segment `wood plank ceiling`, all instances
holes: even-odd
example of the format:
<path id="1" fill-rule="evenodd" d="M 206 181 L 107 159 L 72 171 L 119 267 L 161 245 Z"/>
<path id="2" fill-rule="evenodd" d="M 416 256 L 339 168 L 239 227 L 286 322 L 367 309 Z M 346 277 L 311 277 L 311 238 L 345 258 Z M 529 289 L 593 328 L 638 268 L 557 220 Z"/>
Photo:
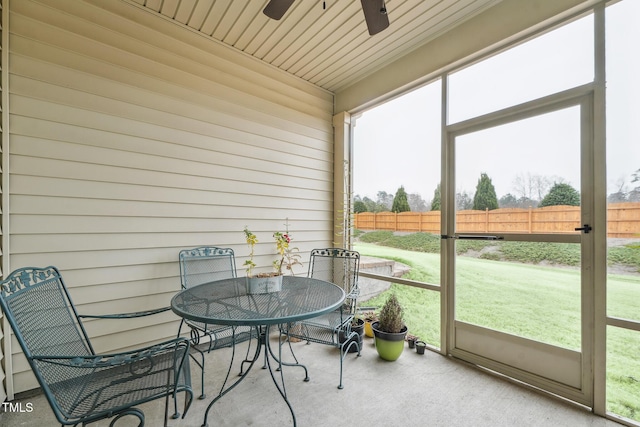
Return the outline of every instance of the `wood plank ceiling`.
<path id="1" fill-rule="evenodd" d="M 275 21 L 261 13 L 269 0 L 124 0 L 156 14 L 160 14 L 179 25 L 187 26 L 216 41 L 221 42 L 334 93 L 347 87 L 388 63 L 496 4 L 502 0 L 387 0 L 386 5 L 390 22 L 389 28 L 373 36 L 368 33 L 360 0 L 296 0 L 281 20 Z"/>

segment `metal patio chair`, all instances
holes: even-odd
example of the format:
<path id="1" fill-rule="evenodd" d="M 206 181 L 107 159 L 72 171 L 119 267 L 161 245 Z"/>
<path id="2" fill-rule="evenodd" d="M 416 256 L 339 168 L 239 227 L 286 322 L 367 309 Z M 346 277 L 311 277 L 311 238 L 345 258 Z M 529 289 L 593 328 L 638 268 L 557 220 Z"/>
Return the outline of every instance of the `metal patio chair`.
<path id="1" fill-rule="evenodd" d="M 356 313 L 357 299 L 359 294 L 358 281 L 358 275 L 360 256 L 359 252 L 336 248 L 328 248 L 324 249 L 315 249 L 311 251 L 308 276 L 333 283 L 343 288 L 346 295 L 345 301 L 340 309 L 318 317 L 282 326 L 282 333 L 290 337 L 287 341 L 291 342 L 291 338 L 305 340 L 308 344 L 312 342 L 338 347 L 340 351 L 340 379 L 338 388 L 343 389 L 342 379 L 343 361 L 350 349 L 355 346 L 359 357 L 361 349 L 356 332 L 351 330 L 351 323 Z"/>
<path id="2" fill-rule="evenodd" d="M 179 258 L 181 283 L 182 289 L 190 288 L 201 284 L 223 279 L 237 277 L 234 251 L 230 248 L 223 248 L 212 246 L 205 246 L 180 251 Z M 189 326 L 192 346 L 201 356 L 200 362 L 192 355 L 193 359 L 201 369 L 202 387 L 200 399 L 204 399 L 204 352 L 199 348 L 200 344 L 207 344 L 207 353 L 219 348 L 228 347 L 235 343 L 246 341 L 252 337 L 252 330 L 248 327 L 235 327 L 224 325 L 207 324 L 184 319 L 180 323 L 178 335 L 180 335 L 184 324 Z M 202 343 L 202 338 L 206 339 L 209 343 Z"/>
<path id="3" fill-rule="evenodd" d="M 191 388 L 188 358 L 189 342 L 185 338 L 175 339 L 135 350 L 109 354 L 96 354 L 83 325 L 83 318 L 127 319 L 149 315 L 168 310 L 164 309 L 116 315 L 78 315 L 59 271 L 54 266 L 44 268 L 25 267 L 15 270 L 0 285 L 0 304 L 29 363 L 58 421 L 63 425 L 86 425 L 102 419 L 114 418 L 109 425 L 113 426 L 120 418 L 129 415 L 137 417 L 140 426 L 144 425 L 144 413 L 135 406 L 157 399 L 165 398 L 165 410 L 164 425 L 167 426 L 169 395 L 175 400 L 179 392 L 184 392 L 184 418 L 194 397 Z M 176 411 L 174 418 L 179 416 Z"/>

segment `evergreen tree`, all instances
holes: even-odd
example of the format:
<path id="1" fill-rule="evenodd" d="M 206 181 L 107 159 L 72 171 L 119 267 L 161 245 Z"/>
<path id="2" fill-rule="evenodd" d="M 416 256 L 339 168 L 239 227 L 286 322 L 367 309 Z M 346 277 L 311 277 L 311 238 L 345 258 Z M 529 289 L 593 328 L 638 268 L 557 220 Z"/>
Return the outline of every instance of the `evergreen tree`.
<path id="1" fill-rule="evenodd" d="M 407 193 L 402 185 L 397 191 L 393 200 L 392 207 L 391 211 L 395 213 L 403 212 L 407 212 L 411 210 L 408 202 Z"/>
<path id="2" fill-rule="evenodd" d="M 437 187 L 434 192 L 434 196 L 431 205 L 431 211 L 440 211 L 441 209 L 441 185 L 439 184 L 438 183 Z"/>
<path id="3" fill-rule="evenodd" d="M 486 209 L 491 210 L 499 208 L 498 201 L 494 187 L 491 180 L 486 173 L 482 173 L 477 185 L 473 201 L 473 210 L 484 210 Z"/>
<path id="4" fill-rule="evenodd" d="M 355 200 L 353 205 L 353 209 L 354 213 L 358 213 L 367 212 L 367 207 L 365 203 L 361 200 Z"/>
<path id="5" fill-rule="evenodd" d="M 384 209 L 380 209 L 377 203 L 368 197 L 365 196 L 362 200 L 362 201 L 366 207 L 366 212 L 378 212 Z"/>
<path id="6" fill-rule="evenodd" d="M 563 205 L 574 206 L 580 206 L 580 193 L 570 185 L 565 183 L 555 183 L 553 187 L 549 191 L 549 192 L 542 200 L 539 205 L 539 207 Z"/>
<path id="7" fill-rule="evenodd" d="M 518 201 L 516 197 L 510 193 L 505 194 L 507 195 L 502 196 L 499 200 L 499 206 L 502 208 L 513 208 L 518 207 Z"/>

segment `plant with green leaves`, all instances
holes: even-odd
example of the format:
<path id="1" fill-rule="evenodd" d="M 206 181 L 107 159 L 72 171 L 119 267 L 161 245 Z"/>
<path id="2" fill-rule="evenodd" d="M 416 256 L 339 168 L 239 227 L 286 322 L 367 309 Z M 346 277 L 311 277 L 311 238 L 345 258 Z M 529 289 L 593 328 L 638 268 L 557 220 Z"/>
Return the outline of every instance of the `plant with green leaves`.
<path id="1" fill-rule="evenodd" d="M 287 223 L 287 232 L 274 232 L 273 237 L 276 243 L 276 248 L 279 258 L 272 262 L 275 273 L 260 273 L 256 277 L 267 277 L 282 274 L 283 270 L 287 270 L 294 274 L 293 267 L 296 265 L 303 265 L 300 260 L 301 256 L 297 253 L 299 248 L 289 246 L 292 239 L 288 231 L 288 220 Z M 253 261 L 254 255 L 254 250 L 255 246 L 258 242 L 258 237 L 245 226 L 244 231 L 246 241 L 250 249 L 249 258 L 243 264 L 246 268 L 248 278 L 253 276 L 253 269 L 258 265 Z"/>
<path id="2" fill-rule="evenodd" d="M 408 200 L 406 191 L 402 185 L 397 191 L 394 197 L 392 205 L 392 212 L 396 213 L 405 212 L 411 211 Z"/>
<path id="3" fill-rule="evenodd" d="M 571 206 L 580 206 L 580 193 L 570 185 L 566 183 L 555 183 L 554 185 L 540 202 L 539 207 L 554 206 L 562 205 Z"/>
<path id="4" fill-rule="evenodd" d="M 245 260 L 244 264 L 243 264 L 246 268 L 247 276 L 252 278 L 253 269 L 257 266 L 253 260 L 254 254 L 254 250 L 255 246 L 258 242 L 257 236 L 249 230 L 246 225 L 244 229 L 245 238 L 246 242 L 250 248 L 249 259 Z"/>
<path id="5" fill-rule="evenodd" d="M 403 309 L 394 293 L 392 293 L 387 300 L 381 309 L 378 316 L 378 328 L 384 332 L 393 333 L 400 333 L 405 326 L 403 316 Z"/>
<path id="6" fill-rule="evenodd" d="M 473 210 L 489 210 L 498 209 L 498 201 L 494 185 L 493 185 L 490 177 L 485 173 L 481 173 L 481 176 L 478 182 L 473 200 Z"/>
<path id="7" fill-rule="evenodd" d="M 294 276 L 293 265 L 302 265 L 300 259 L 302 258 L 298 252 L 297 254 L 298 248 L 294 247 L 290 247 L 291 239 L 288 231 L 284 233 L 280 232 L 276 232 L 272 235 L 276 241 L 276 245 L 277 251 L 281 258 L 273 261 L 274 270 L 279 274 L 282 274 L 283 267 L 291 272 Z"/>
<path id="8" fill-rule="evenodd" d="M 442 184 L 438 183 L 437 187 L 436 187 L 431 205 L 431 211 L 440 211 L 441 209 L 441 185 Z"/>

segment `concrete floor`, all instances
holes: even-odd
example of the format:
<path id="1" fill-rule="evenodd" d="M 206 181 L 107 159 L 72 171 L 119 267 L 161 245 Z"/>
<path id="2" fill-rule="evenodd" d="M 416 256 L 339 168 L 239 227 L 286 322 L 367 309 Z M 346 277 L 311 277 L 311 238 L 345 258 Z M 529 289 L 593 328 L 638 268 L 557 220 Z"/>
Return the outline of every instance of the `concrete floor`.
<path id="1" fill-rule="evenodd" d="M 378 357 L 371 338 L 366 338 L 361 358 L 348 354 L 344 368 L 344 390 L 338 390 L 339 358 L 337 349 L 317 344 L 294 343 L 297 358 L 309 368 L 310 382 L 304 382 L 301 368 L 284 368 L 286 390 L 300 427 L 327 426 L 398 426 L 403 425 L 450 426 L 571 426 L 620 427 L 615 422 L 593 415 L 587 410 L 524 387 L 427 350 L 423 356 L 407 348 L 397 362 L 386 362 Z M 256 364 L 245 380 L 213 406 L 210 412 L 208 426 L 293 426 L 291 414 L 275 387 L 268 372 Z M 228 367 L 231 349 L 222 349 L 208 354 L 205 380 L 207 399 L 195 399 L 185 419 L 171 420 L 168 425 L 178 427 L 196 427 L 201 425 L 207 405 L 216 394 Z M 42 394 L 20 399 L 23 409 L 29 403 L 33 408 L 32 412 L 16 412 L 0 414 L 0 425 L 6 427 L 49 427 L 58 424 Z M 146 426 L 161 426 L 164 412 L 164 400 L 139 406 L 146 413 Z M 192 363 L 192 372 L 194 395 L 199 396 L 200 370 Z M 117 426 L 135 426 L 133 420 L 121 419 Z M 91 425 L 97 427 L 108 426 L 108 420 Z M 272 339 L 273 345 L 277 347 L 277 341 Z"/>

